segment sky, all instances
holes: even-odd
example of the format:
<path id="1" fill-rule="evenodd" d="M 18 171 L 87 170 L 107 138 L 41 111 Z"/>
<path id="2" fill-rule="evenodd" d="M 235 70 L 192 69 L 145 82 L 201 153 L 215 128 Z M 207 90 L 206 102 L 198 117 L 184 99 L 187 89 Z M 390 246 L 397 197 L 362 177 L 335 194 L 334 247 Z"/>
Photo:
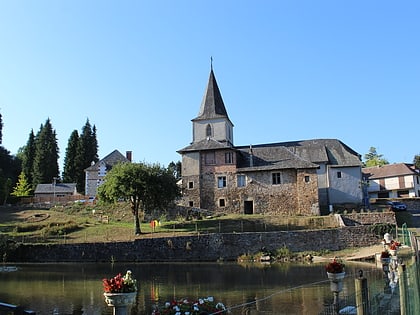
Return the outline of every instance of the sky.
<path id="1" fill-rule="evenodd" d="M 190 144 L 192 140 L 192 119 L 197 117 L 209 76 L 211 63 L 230 119 L 234 125 L 234 145 L 244 145 L 315 139 L 339 139 L 363 157 L 372 146 L 391 163 L 411 163 L 420 150 L 418 139 L 420 91 L 420 1 L 359 1 L 267 0 L 263 1 L 137 0 L 60 0 L 0 0 L 0 111 L 3 122 L 3 146 L 13 154 L 26 144 L 31 130 L 36 134 L 48 118 L 56 132 L 60 154 L 60 173 L 70 135 L 75 129 L 80 133 L 87 120 L 96 127 L 100 159 L 116 149 L 123 153 L 132 150 L 134 162 L 158 163 L 164 166 L 182 159 L 176 151 Z"/>

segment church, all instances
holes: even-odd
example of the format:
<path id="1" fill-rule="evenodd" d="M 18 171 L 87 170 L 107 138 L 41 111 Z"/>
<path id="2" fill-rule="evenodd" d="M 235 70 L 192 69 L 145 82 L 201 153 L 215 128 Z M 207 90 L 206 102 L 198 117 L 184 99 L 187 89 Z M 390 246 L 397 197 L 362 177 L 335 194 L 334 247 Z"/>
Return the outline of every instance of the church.
<path id="1" fill-rule="evenodd" d="M 182 196 L 181 205 L 222 213 L 280 215 L 319 215 L 325 213 L 335 205 L 343 204 L 360 205 L 362 201 L 362 190 L 360 186 L 362 176 L 360 155 L 342 142 L 335 139 L 319 139 L 240 146 L 234 146 L 233 133 L 234 124 L 229 118 L 212 66 L 207 85 L 198 115 L 192 121 L 193 138 L 191 144 L 177 151 L 182 157 Z"/>

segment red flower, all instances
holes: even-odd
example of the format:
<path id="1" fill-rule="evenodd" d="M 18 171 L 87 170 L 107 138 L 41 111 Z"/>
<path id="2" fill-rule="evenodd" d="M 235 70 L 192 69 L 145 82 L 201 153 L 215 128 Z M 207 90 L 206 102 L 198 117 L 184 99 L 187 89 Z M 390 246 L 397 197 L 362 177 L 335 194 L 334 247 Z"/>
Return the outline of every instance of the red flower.
<path id="1" fill-rule="evenodd" d="M 340 273 L 344 272 L 344 267 L 345 267 L 344 263 L 343 263 L 336 258 L 334 258 L 334 260 L 326 265 L 325 267 L 327 272 L 330 273 Z"/>

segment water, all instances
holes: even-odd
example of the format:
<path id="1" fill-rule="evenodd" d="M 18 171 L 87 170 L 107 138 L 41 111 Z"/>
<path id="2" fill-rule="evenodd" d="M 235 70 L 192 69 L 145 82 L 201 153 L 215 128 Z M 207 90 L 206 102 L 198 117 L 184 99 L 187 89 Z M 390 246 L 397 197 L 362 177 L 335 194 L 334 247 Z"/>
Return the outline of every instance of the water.
<path id="1" fill-rule="evenodd" d="M 23 306 L 40 314 L 112 314 L 111 310 L 104 302 L 102 284 L 102 279 L 111 277 L 120 272 L 125 273 L 129 268 L 137 280 L 139 289 L 136 303 L 132 308 L 131 314 L 150 315 L 155 304 L 163 305 L 167 300 L 184 298 L 195 299 L 211 296 L 231 308 L 231 314 L 267 315 L 282 314 L 319 314 L 324 308 L 324 304 L 332 302 L 332 295 L 323 264 L 294 264 L 290 263 L 265 265 L 261 264 L 247 265 L 232 263 L 193 263 L 113 264 L 26 264 L 18 265 L 18 272 L 0 273 L 0 301 Z M 354 293 L 354 273 L 360 268 L 364 270 L 369 281 L 382 281 L 382 271 L 373 264 L 347 264 L 346 273 L 350 276 L 345 279 L 342 295 L 349 295 Z"/>

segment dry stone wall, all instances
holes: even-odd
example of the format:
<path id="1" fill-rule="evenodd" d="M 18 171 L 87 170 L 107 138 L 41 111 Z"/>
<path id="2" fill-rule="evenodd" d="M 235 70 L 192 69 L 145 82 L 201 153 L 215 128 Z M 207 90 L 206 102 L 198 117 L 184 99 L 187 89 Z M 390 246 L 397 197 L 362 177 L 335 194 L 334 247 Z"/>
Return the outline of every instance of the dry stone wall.
<path id="1" fill-rule="evenodd" d="M 166 238 L 141 238 L 131 242 L 95 243 L 44 245 L 29 245 L 21 244 L 14 252 L 8 253 L 8 261 L 19 262 L 108 262 L 112 261 L 121 262 L 162 262 L 236 260 L 240 255 L 256 253 L 264 247 L 271 250 L 285 247 L 294 252 L 317 250 L 339 250 L 350 247 L 361 247 L 373 245 L 380 243 L 379 238 L 370 232 L 368 226 L 356 226 L 333 229 L 304 231 L 287 231 L 256 233 L 245 233 L 211 234 Z"/>

